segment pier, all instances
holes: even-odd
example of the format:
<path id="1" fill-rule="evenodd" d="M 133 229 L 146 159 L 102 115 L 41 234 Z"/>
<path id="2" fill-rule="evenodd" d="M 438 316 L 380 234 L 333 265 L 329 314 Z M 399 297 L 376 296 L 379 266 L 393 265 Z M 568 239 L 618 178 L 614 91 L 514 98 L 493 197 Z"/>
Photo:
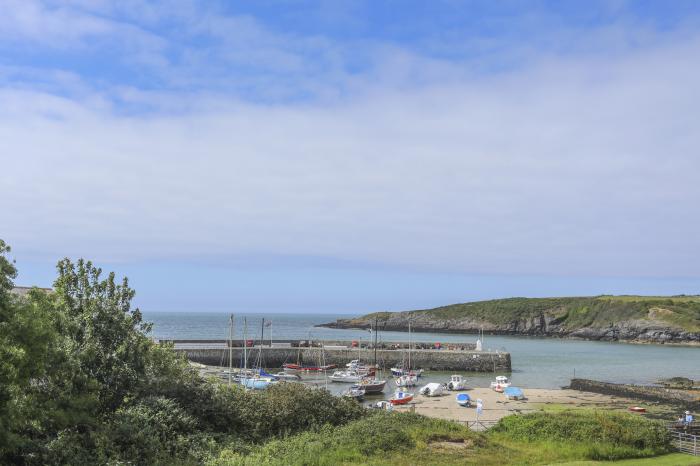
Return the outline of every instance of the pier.
<path id="1" fill-rule="evenodd" d="M 334 364 L 343 368 L 350 360 L 359 359 L 367 363 L 373 363 L 375 356 L 375 348 L 371 345 L 357 346 L 357 342 L 345 341 L 316 341 L 266 340 L 261 346 L 259 342 L 250 342 L 247 348 L 249 365 L 255 362 L 260 354 L 264 368 L 279 368 L 285 363 L 301 363 L 309 365 L 321 365 Z M 511 372 L 511 358 L 509 352 L 497 351 L 478 351 L 470 344 L 447 344 L 438 346 L 422 344 L 412 348 L 410 353 L 411 365 L 424 370 L 490 372 Z M 176 352 L 183 354 L 191 361 L 208 365 L 227 365 L 230 351 L 234 366 L 238 367 L 243 358 L 244 352 L 243 342 L 235 339 L 230 348 L 227 340 L 163 340 L 162 344 L 172 344 Z M 385 368 L 400 366 L 408 359 L 408 343 L 384 343 L 376 345 L 376 363 Z"/>

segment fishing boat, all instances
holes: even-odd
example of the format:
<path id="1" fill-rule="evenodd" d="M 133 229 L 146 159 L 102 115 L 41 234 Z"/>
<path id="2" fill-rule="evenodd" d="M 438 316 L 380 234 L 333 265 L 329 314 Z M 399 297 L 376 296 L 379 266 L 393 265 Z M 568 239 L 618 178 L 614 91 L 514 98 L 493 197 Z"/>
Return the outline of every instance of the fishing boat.
<path id="1" fill-rule="evenodd" d="M 358 401 L 362 401 L 364 398 L 365 394 L 365 390 L 361 386 L 355 385 L 354 385 L 343 394 L 343 396 L 347 397 L 352 398 Z"/>
<path id="2" fill-rule="evenodd" d="M 510 386 L 511 385 L 507 377 L 503 376 L 497 376 L 495 382 L 491 382 L 490 387 L 495 391 L 501 393 L 503 392 L 505 388 Z"/>
<path id="3" fill-rule="evenodd" d="M 456 401 L 460 406 L 467 407 L 471 406 L 471 400 L 469 395 L 465 393 L 461 393 L 456 396 Z"/>
<path id="4" fill-rule="evenodd" d="M 413 375 L 404 375 L 397 378 L 396 378 L 395 382 L 397 386 L 402 387 L 412 387 L 417 385 L 417 376 Z"/>
<path id="5" fill-rule="evenodd" d="M 362 378 L 362 376 L 356 372 L 347 370 L 349 371 L 336 371 L 328 377 L 332 382 L 345 383 L 351 383 L 355 384 L 359 382 Z"/>
<path id="6" fill-rule="evenodd" d="M 430 397 L 435 396 L 439 396 L 444 394 L 445 388 L 444 384 L 436 383 L 429 383 L 418 390 L 421 395 Z"/>
<path id="7" fill-rule="evenodd" d="M 382 393 L 384 389 L 386 384 L 386 380 L 370 379 L 366 378 L 359 381 L 358 385 L 365 389 L 365 393 L 368 395 Z"/>
<path id="8" fill-rule="evenodd" d="M 411 402 L 414 397 L 412 393 L 397 391 L 392 398 L 389 399 L 389 402 L 393 405 L 403 405 Z"/>
<path id="9" fill-rule="evenodd" d="M 457 391 L 464 390 L 468 389 L 466 381 L 461 375 L 455 374 L 451 376 L 451 380 L 447 384 L 447 388 L 452 391 Z"/>
<path id="10" fill-rule="evenodd" d="M 510 386 L 503 388 L 503 392 L 507 400 L 520 400 L 524 399 L 524 395 L 521 389 L 517 387 Z"/>

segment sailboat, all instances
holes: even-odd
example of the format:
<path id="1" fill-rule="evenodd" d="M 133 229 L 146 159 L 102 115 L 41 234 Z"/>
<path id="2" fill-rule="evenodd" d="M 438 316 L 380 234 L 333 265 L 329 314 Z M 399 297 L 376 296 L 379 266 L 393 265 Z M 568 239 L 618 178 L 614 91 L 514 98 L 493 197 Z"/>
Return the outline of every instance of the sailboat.
<path id="1" fill-rule="evenodd" d="M 410 319 L 408 325 L 409 335 L 408 362 L 407 367 L 401 368 L 400 376 L 399 374 L 395 381 L 395 382 L 398 387 L 409 387 L 416 386 L 417 382 L 418 374 L 411 370 L 411 352 L 412 348 L 411 333 L 411 324 Z M 392 374 L 399 373 L 399 368 L 392 368 Z"/>
<path id="2" fill-rule="evenodd" d="M 366 394 L 378 394 L 383 392 L 386 384 L 386 380 L 377 379 L 376 374 L 361 379 L 357 386 L 364 389 Z M 373 366 L 377 369 L 377 357 L 378 319 L 375 318 L 374 339 L 374 357 Z"/>
<path id="3" fill-rule="evenodd" d="M 262 351 L 264 331 L 261 335 L 260 345 L 258 355 L 256 362 L 257 367 L 252 375 L 247 375 L 247 321 L 244 319 L 244 347 L 244 374 L 240 379 L 240 384 L 248 389 L 259 390 L 267 389 L 272 384 L 277 382 L 277 379 L 271 375 L 264 372 L 262 360 Z M 264 329 L 264 318 L 263 320 L 262 328 Z"/>

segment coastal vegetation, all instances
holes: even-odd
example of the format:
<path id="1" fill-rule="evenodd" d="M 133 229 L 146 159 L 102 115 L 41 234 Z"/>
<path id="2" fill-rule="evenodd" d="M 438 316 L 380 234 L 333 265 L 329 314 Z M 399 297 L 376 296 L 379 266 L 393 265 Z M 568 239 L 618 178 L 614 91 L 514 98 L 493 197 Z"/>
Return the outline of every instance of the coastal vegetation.
<path id="1" fill-rule="evenodd" d="M 340 328 L 369 327 L 377 320 L 386 330 L 407 330 L 409 321 L 415 331 L 477 332 L 482 329 L 490 333 L 503 334 L 541 335 L 611 340 L 631 340 L 653 342 L 686 343 L 700 343 L 700 296 L 672 296 L 668 297 L 642 296 L 613 296 L 605 295 L 593 297 L 523 298 L 510 298 L 457 304 L 422 310 L 398 312 L 378 312 L 351 319 L 341 319 L 323 326 Z"/>
<path id="2" fill-rule="evenodd" d="M 506 417 L 489 433 L 476 433 L 459 424 L 409 413 L 371 412 L 353 401 L 298 384 L 281 384 L 256 393 L 203 377 L 169 347 L 156 344 L 147 337 L 151 327 L 131 304 L 134 293 L 126 279 L 118 281 L 113 273 L 107 275 L 87 261 L 60 260 L 53 291 L 34 289 L 20 296 L 11 292 L 17 271 L 8 257 L 9 247 L 0 240 L 0 464 L 51 465 L 133 464 L 138 465 L 222 465 L 448 464 L 547 464 L 552 462 L 636 458 L 667 453 L 670 441 L 658 423 L 626 414 L 590 412 L 562 412 Z"/>

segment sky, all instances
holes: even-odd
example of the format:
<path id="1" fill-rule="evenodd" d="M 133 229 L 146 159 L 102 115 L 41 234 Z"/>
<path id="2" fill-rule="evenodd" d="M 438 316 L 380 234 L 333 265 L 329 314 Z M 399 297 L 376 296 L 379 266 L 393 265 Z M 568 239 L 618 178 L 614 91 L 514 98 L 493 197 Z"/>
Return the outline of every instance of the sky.
<path id="1" fill-rule="evenodd" d="M 497 297 L 617 294 L 700 294 L 700 59 L 700 2 L 679 1 L 287 1 L 0 0 L 0 237 L 10 244 L 19 272 L 17 285 L 51 286 L 60 257 L 85 258 L 129 278 L 143 310 L 358 313 L 422 308 Z"/>

